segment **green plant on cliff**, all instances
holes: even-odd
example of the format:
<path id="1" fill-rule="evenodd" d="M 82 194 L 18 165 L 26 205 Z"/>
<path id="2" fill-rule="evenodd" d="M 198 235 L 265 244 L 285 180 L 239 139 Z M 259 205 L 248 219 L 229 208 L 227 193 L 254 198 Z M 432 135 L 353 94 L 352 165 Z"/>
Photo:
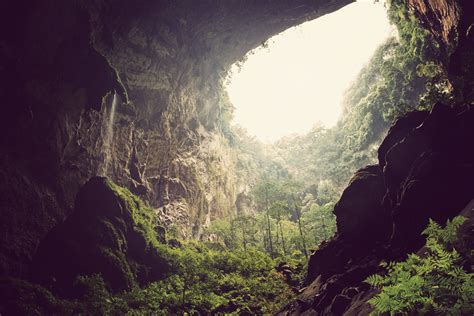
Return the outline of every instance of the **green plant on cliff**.
<path id="1" fill-rule="evenodd" d="M 377 148 L 384 134 L 394 119 L 411 110 L 430 109 L 437 101 L 449 99 L 450 91 L 445 79 L 445 71 L 442 66 L 440 48 L 428 31 L 421 26 L 405 0 L 387 0 L 387 11 L 390 21 L 397 29 L 396 33 L 377 49 L 371 59 L 345 93 L 343 101 L 343 115 L 337 125 L 329 130 L 318 125 L 305 135 L 288 136 L 276 143 L 275 148 L 278 155 L 284 162 L 284 166 L 307 184 L 311 182 L 317 184 L 321 180 L 330 181 L 340 190 L 345 187 L 351 175 L 359 168 L 376 162 Z"/>
<path id="2" fill-rule="evenodd" d="M 252 313 L 267 313 L 275 311 L 281 302 L 285 302 L 292 296 L 292 292 L 284 281 L 283 276 L 275 271 L 276 262 L 266 253 L 252 247 L 237 248 L 232 251 L 225 249 L 213 249 L 198 241 L 190 242 L 182 242 L 180 247 L 172 247 L 163 243 L 163 239 L 157 233 L 157 228 L 161 228 L 153 210 L 146 206 L 143 201 L 126 189 L 109 182 L 108 184 L 131 210 L 133 219 L 139 231 L 145 236 L 151 247 L 154 247 L 171 268 L 170 272 L 163 280 L 149 284 L 142 289 L 138 288 L 123 295 L 114 296 L 107 293 L 99 276 L 79 279 L 84 284 L 89 285 L 89 289 L 86 302 L 91 306 L 109 311 L 119 310 L 123 308 L 123 304 L 141 312 L 170 314 L 181 313 L 196 313 L 207 314 L 222 310 L 231 313 L 247 312 Z M 231 224 L 236 228 L 247 222 L 241 220 Z M 263 279 L 268 280 L 262 287 Z"/>
<path id="3" fill-rule="evenodd" d="M 156 246 L 165 240 L 165 230 L 159 221 L 156 213 L 137 196 L 132 193 L 127 189 L 116 184 L 109 180 L 107 181 L 108 185 L 123 202 L 126 203 L 131 212 L 132 218 L 136 226 L 134 228 L 144 236 L 147 242 Z"/>
<path id="4" fill-rule="evenodd" d="M 124 300 L 118 296 L 114 296 L 109 292 L 105 283 L 100 273 L 88 276 L 78 276 L 75 283 L 75 287 L 80 303 L 76 305 L 76 310 L 80 310 L 80 314 L 87 314 L 93 312 L 98 315 L 122 314 L 127 312 L 127 306 Z"/>
<path id="5" fill-rule="evenodd" d="M 432 220 L 422 234 L 427 235 L 426 250 L 422 255 L 414 254 L 409 255 L 406 261 L 396 263 L 384 264 L 389 272 L 385 276 L 372 275 L 365 281 L 380 289 L 380 293 L 373 297 L 369 302 L 374 309 L 373 314 L 377 315 L 387 313 L 393 315 L 414 313 L 428 315 L 434 314 L 447 315 L 470 315 L 474 314 L 474 274 L 465 269 L 463 259 L 454 247 L 457 236 L 458 230 L 465 220 L 462 216 L 447 222 L 445 229 Z"/>
<path id="6" fill-rule="evenodd" d="M 115 290 L 107 283 L 111 280 L 98 273 L 78 275 L 70 292 L 74 299 L 59 299 L 63 293 L 53 293 L 41 286 L 22 281 L 11 280 L 9 287 L 0 287 L 0 293 L 11 301 L 7 307 L 8 314 L 20 314 L 37 315 L 41 314 L 118 315 L 190 315 L 227 314 L 231 315 L 248 314 L 272 314 L 294 297 L 294 292 L 288 283 L 295 283 L 276 269 L 281 260 L 274 259 L 264 251 L 254 247 L 249 243 L 242 247 L 237 247 L 231 251 L 227 248 L 213 242 L 189 241 L 175 241 L 170 245 L 161 239 L 156 229 L 155 213 L 128 190 L 109 181 L 108 185 L 120 199 L 120 204 L 128 210 L 121 215 L 127 217 L 131 216 L 135 225 L 133 229 L 142 235 L 147 242 L 147 247 L 131 243 L 123 251 L 123 257 L 128 252 L 135 252 L 135 257 L 145 257 L 150 266 L 135 267 L 135 262 L 129 262 L 143 277 L 129 288 L 119 291 Z M 156 267 L 157 263 L 166 267 L 159 278 L 146 279 L 147 271 Z M 240 230 L 246 222 L 244 219 L 233 225 Z M 295 269 L 298 262 L 292 261 L 287 264 Z"/>

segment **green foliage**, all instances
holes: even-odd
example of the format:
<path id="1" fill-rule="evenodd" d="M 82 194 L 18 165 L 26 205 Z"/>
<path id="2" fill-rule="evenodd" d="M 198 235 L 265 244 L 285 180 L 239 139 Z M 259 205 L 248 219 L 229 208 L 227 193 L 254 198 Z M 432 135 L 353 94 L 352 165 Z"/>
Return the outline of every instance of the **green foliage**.
<path id="1" fill-rule="evenodd" d="M 279 307 L 293 297 L 294 293 L 285 282 L 284 276 L 275 271 L 276 262 L 265 253 L 253 248 L 232 251 L 211 249 L 198 242 L 191 242 L 179 248 L 167 250 L 173 254 L 169 257 L 175 270 L 165 279 L 150 284 L 143 288 L 136 288 L 129 292 L 123 293 L 114 297 L 109 294 L 97 279 L 93 280 L 94 291 L 90 298 L 85 300 L 91 310 L 100 310 L 102 314 L 108 314 L 112 311 L 128 310 L 128 314 L 155 314 L 159 315 L 180 314 L 209 314 L 221 312 L 228 314 L 266 314 L 275 312 Z"/>
<path id="2" fill-rule="evenodd" d="M 160 281 L 150 283 L 142 288 L 135 286 L 130 290 L 119 293 L 110 293 L 101 275 L 78 276 L 73 289 L 75 294 L 75 300 L 60 300 L 43 287 L 19 280 L 13 285 L 0 283 L 0 294 L 9 300 L 8 305 L 2 304 L 0 310 L 14 314 L 41 315 L 47 314 L 58 315 L 66 314 L 93 315 L 176 315 L 193 314 L 197 315 L 220 314 L 232 315 L 249 314 L 272 314 L 294 297 L 295 293 L 290 287 L 285 276 L 274 269 L 283 259 L 273 259 L 266 253 L 252 247 L 230 251 L 225 249 L 217 250 L 207 247 L 203 242 L 187 242 L 177 249 L 163 244 L 158 248 L 174 269 Z M 297 260 L 284 261 L 294 267 L 301 273 L 302 267 Z M 297 274 L 295 278 L 301 277 Z"/>
<path id="3" fill-rule="evenodd" d="M 336 230 L 336 221 L 333 212 L 334 205 L 339 196 L 339 192 L 330 181 L 321 181 L 319 186 L 311 186 L 306 189 L 299 183 L 277 173 L 268 173 L 264 172 L 262 177 L 257 180 L 250 193 L 253 204 L 253 210 L 247 213 L 243 213 L 232 218 L 213 221 L 205 232 L 206 238 L 219 242 L 228 249 L 233 250 L 244 249 L 251 247 L 267 253 L 274 258 L 283 257 L 287 260 L 294 259 L 300 261 L 308 257 L 310 250 L 316 249 L 321 242 L 332 237 Z M 310 191 L 315 193 L 318 198 L 314 198 Z"/>
<path id="4" fill-rule="evenodd" d="M 101 275 L 96 274 L 89 276 L 78 276 L 75 283 L 75 290 L 78 294 L 78 298 L 80 302 L 77 307 L 79 309 L 85 314 L 103 315 L 118 314 L 122 314 L 126 312 L 127 306 L 124 300 L 117 296 L 114 296 L 110 294 Z"/>
<path id="5" fill-rule="evenodd" d="M 398 116 L 415 109 L 430 109 L 432 105 L 441 100 L 445 101 L 450 98 L 451 89 L 441 62 L 441 55 L 439 46 L 427 31 L 421 27 L 404 0 L 387 0 L 387 13 L 391 22 L 397 29 L 397 35 L 391 37 L 377 49 L 368 64 L 363 69 L 344 95 L 343 104 L 344 111 L 341 119 L 335 127 L 327 129 L 317 125 L 306 135 L 292 135 L 280 140 L 275 146 L 275 151 L 291 174 L 308 186 L 312 184 L 318 185 L 320 181 L 330 181 L 340 192 L 347 183 L 351 175 L 359 168 L 376 162 L 377 147 L 389 126 Z"/>
<path id="6" fill-rule="evenodd" d="M 128 208 L 131 212 L 132 218 L 136 226 L 134 228 L 144 236 L 147 242 L 156 245 L 165 240 L 165 231 L 154 211 L 149 207 L 138 197 L 125 188 L 117 185 L 108 179 L 108 185 L 114 192 L 118 196 L 126 203 Z"/>
<path id="7" fill-rule="evenodd" d="M 302 221 L 304 229 L 309 232 L 307 239 L 310 246 L 315 249 L 324 241 L 329 239 L 336 233 L 336 218 L 333 212 L 334 206 L 334 202 L 327 203 L 323 205 L 319 205 L 314 199 L 308 199 L 302 213 Z"/>
<path id="8" fill-rule="evenodd" d="M 263 314 L 274 312 L 281 305 L 294 295 L 282 275 L 276 272 L 275 267 L 278 263 L 266 253 L 254 247 L 258 221 L 250 216 L 239 216 L 229 222 L 221 221 L 214 224 L 215 233 L 221 234 L 228 245 L 217 247 L 215 243 L 191 242 L 180 242 L 181 246 L 173 247 L 160 243 L 155 232 L 159 223 L 153 219 L 155 215 L 142 201 L 127 190 L 110 183 L 111 188 L 121 197 L 132 211 L 132 216 L 139 230 L 145 234 L 150 244 L 171 269 L 169 273 L 163 280 L 149 284 L 144 288 L 135 288 L 131 291 L 117 295 L 109 294 L 100 276 L 82 277 L 78 279 L 78 284 L 84 288 L 82 298 L 86 310 L 96 310 L 103 314 L 115 313 L 121 310 L 130 310 L 130 313 L 174 314 L 191 313 L 207 314 L 221 311 L 238 314 L 242 312 Z M 240 239 L 234 236 L 242 235 Z"/>
<path id="9" fill-rule="evenodd" d="M 7 315 L 69 315 L 73 314 L 74 307 L 74 303 L 56 297 L 47 289 L 39 285 L 33 284 L 27 281 L 11 278 L 0 278 L 0 313 Z"/>
<path id="10" fill-rule="evenodd" d="M 437 314 L 442 315 L 472 315 L 474 311 L 472 303 L 474 299 L 474 274 L 465 270 L 463 266 L 463 259 L 453 246 L 457 238 L 457 233 L 459 228 L 465 220 L 463 217 L 456 217 L 452 221 L 448 221 L 445 228 L 431 220 L 423 234 L 427 235 L 426 252 L 422 255 L 410 254 L 406 261 L 396 263 L 384 264 L 388 272 L 385 276 L 373 275 L 367 278 L 366 282 L 380 289 L 380 293 L 373 297 L 369 302 L 373 306 L 375 315 L 386 313 L 393 315 L 415 313 L 425 315 Z"/>

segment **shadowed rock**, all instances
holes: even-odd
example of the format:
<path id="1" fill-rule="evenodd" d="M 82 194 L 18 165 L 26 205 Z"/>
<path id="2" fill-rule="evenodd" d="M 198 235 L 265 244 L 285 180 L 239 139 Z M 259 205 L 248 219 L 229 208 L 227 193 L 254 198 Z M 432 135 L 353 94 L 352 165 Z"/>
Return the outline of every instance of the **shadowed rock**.
<path id="1" fill-rule="evenodd" d="M 306 282 L 309 286 L 305 288 L 299 298 L 284 309 L 285 314 L 298 315 L 303 313 L 325 315 L 366 315 L 372 310 L 367 302 L 376 292 L 363 282 L 370 275 L 381 271 L 380 261 L 403 260 L 408 253 L 417 251 L 424 243 L 424 237 L 420 235 L 431 217 L 440 224 L 457 215 L 474 197 L 472 182 L 474 178 L 474 147 L 471 142 L 474 131 L 474 112 L 469 105 L 452 108 L 439 104 L 430 113 L 412 112 L 395 122 L 379 149 L 379 165 L 367 167 L 356 172 L 335 207 L 338 224 L 338 234 L 331 240 L 325 243 L 310 257 Z M 468 249 L 472 243 L 472 223 L 463 228 L 461 249 Z"/>
<path id="2" fill-rule="evenodd" d="M 33 262 L 33 275 L 36 280 L 68 295 L 78 275 L 86 275 L 101 274 L 111 290 L 117 291 L 131 288 L 135 284 L 160 279 L 168 269 L 166 262 L 160 256 L 154 247 L 149 247 L 150 237 L 145 234 L 150 232 L 138 218 L 149 210 L 144 209 L 144 205 L 133 199 L 130 193 L 110 183 L 106 178 L 94 177 L 89 180 L 81 189 L 77 195 L 75 209 L 72 215 L 52 230 L 41 243 Z M 151 236 L 164 241 L 164 235 L 162 231 Z"/>

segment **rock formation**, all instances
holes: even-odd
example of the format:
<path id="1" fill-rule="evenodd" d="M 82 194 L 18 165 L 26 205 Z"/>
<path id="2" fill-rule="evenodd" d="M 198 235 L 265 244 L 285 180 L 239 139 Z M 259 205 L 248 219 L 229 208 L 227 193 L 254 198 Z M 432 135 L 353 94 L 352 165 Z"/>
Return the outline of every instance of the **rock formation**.
<path id="1" fill-rule="evenodd" d="M 42 242 L 34 258 L 33 264 L 32 279 L 64 295 L 71 289 L 78 275 L 86 275 L 101 274 L 109 288 L 115 291 L 131 289 L 134 284 L 149 282 L 160 279 L 170 269 L 155 247 L 149 246 L 161 242 L 165 242 L 165 231 L 159 222 L 154 211 L 146 207 L 144 203 L 125 189 L 120 188 L 109 182 L 106 178 L 94 177 L 87 182 L 78 193 L 73 213 L 63 222 L 50 231 Z"/>
<path id="2" fill-rule="evenodd" d="M 318 1 L 308 0 L 168 1 L 164 0 L 114 1 L 109 0 L 67 1 L 23 1 L 1 3 L 0 8 L 10 16 L 0 21 L 0 66 L 2 111 L 0 125 L 0 275 L 24 278 L 30 275 L 31 262 L 36 252 L 33 268 L 39 282 L 58 289 L 67 289 L 77 273 L 101 273 L 111 289 L 118 291 L 129 288 L 136 283 L 159 279 L 167 267 L 158 253 L 148 251 L 149 236 L 135 215 L 145 211 L 138 201 L 124 197 L 100 176 L 107 176 L 149 202 L 160 219 L 153 231 L 160 238 L 160 224 L 180 223 L 184 237 L 199 237 L 201 228 L 208 219 L 226 215 L 235 209 L 240 181 L 231 174 L 233 166 L 220 133 L 220 112 L 223 108 L 222 79 L 229 67 L 251 49 L 287 28 L 336 10 L 351 2 L 347 0 Z M 402 259 L 408 252 L 417 251 L 422 244 L 420 233 L 430 217 L 442 221 L 455 215 L 473 198 L 474 150 L 472 143 L 474 128 L 472 52 L 474 44 L 472 11 L 469 0 L 453 1 L 410 0 L 413 11 L 445 48 L 445 63 L 452 77 L 457 95 L 453 108 L 439 104 L 430 112 L 413 112 L 395 122 L 379 150 L 379 164 L 358 170 L 336 206 L 339 233 L 310 257 L 306 287 L 297 300 L 284 310 L 291 314 L 366 314 L 369 308 L 366 302 L 374 293 L 362 280 L 377 271 L 380 260 Z M 104 152 L 114 94 L 118 96 L 109 151 Z M 471 226 L 466 227 L 465 249 L 472 249 Z M 48 260 L 54 252 L 55 261 Z"/>
<path id="3" fill-rule="evenodd" d="M 474 175 L 474 148 L 470 145 L 473 140 L 465 135 L 474 135 L 474 112 L 470 105 L 453 108 L 437 104 L 430 113 L 413 112 L 395 122 L 379 149 L 379 165 L 371 166 L 356 172 L 335 207 L 338 224 L 338 234 L 331 240 L 325 243 L 311 257 L 308 264 L 307 287 L 293 305 L 287 308 L 286 313 L 293 314 L 308 313 L 330 315 L 365 315 L 370 309 L 366 302 L 375 292 L 363 281 L 370 275 L 380 271 L 379 263 L 383 261 L 402 260 L 409 252 L 415 252 L 423 246 L 424 240 L 421 233 L 431 218 L 441 223 L 459 214 L 474 197 L 474 188 L 469 184 Z"/>
<path id="4" fill-rule="evenodd" d="M 72 212 L 76 192 L 93 175 L 105 175 L 150 202 L 153 207 L 160 210 L 164 221 L 181 223 L 183 237 L 199 236 L 201 227 L 206 220 L 233 211 L 235 206 L 234 188 L 239 180 L 232 177 L 232 173 L 213 173 L 214 170 L 233 170 L 221 158 L 225 153 L 208 153 L 209 148 L 226 147 L 219 135 L 220 122 L 222 79 L 231 65 L 271 36 L 293 26 L 336 10 L 352 0 L 312 1 L 213 1 L 161 1 L 142 0 L 131 3 L 127 1 L 21 1 L 0 4 L 7 17 L 0 21 L 0 64 L 2 112 L 0 120 L 0 217 L 0 275 L 24 276 L 40 241 L 48 231 Z M 113 93 L 119 95 L 109 155 L 103 152 Z M 228 196 L 225 202 L 215 196 Z M 103 168 L 106 158 L 108 168 Z"/>

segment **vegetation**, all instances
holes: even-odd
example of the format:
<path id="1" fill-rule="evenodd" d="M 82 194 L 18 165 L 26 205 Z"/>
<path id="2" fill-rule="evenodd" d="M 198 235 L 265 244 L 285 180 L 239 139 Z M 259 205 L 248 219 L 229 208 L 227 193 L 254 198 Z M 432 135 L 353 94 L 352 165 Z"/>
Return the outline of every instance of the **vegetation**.
<path id="1" fill-rule="evenodd" d="M 262 314 L 273 313 L 283 304 L 293 297 L 294 293 L 286 281 L 283 275 L 275 270 L 277 261 L 260 251 L 250 248 L 243 250 L 230 252 L 223 249 L 217 250 L 197 242 L 192 242 L 176 248 L 165 246 L 161 249 L 170 253 L 171 264 L 174 268 L 173 272 L 163 280 L 151 283 L 143 288 L 136 287 L 130 291 L 112 295 L 99 275 L 77 278 L 82 289 L 79 306 L 85 313 L 96 312 L 100 314 L 119 314 L 136 315 L 151 314 L 155 315 L 224 313 L 229 314 Z"/>
<path id="2" fill-rule="evenodd" d="M 256 143 L 249 147 L 248 135 L 226 123 L 225 134 L 230 140 L 230 144 L 240 149 L 254 149 L 253 158 L 265 158 L 276 163 L 295 180 L 301 182 L 305 188 L 316 186 L 323 182 L 335 188 L 340 193 L 347 183 L 351 175 L 358 169 L 376 161 L 376 150 L 390 124 L 398 117 L 409 111 L 429 109 L 438 101 L 446 102 L 452 98 L 452 92 L 441 62 L 442 57 L 439 46 L 425 29 L 421 27 L 405 1 L 399 0 L 390 0 L 386 3 L 388 17 L 397 30 L 375 53 L 345 94 L 343 102 L 344 111 L 341 119 L 335 127 L 327 129 L 317 125 L 306 135 L 293 135 L 283 138 L 271 147 L 263 145 L 256 151 Z M 231 111 L 225 111 L 224 120 L 228 122 L 232 119 Z M 231 108 L 226 98 L 222 108 Z"/>
<path id="3" fill-rule="evenodd" d="M 130 209 L 135 230 L 143 236 L 149 248 L 158 253 L 170 269 L 162 279 L 118 293 L 112 291 L 100 274 L 78 276 L 75 286 L 76 299 L 61 299 L 43 287 L 16 280 L 12 281 L 16 290 L 11 309 L 21 314 L 126 314 L 131 315 L 154 314 L 272 314 L 296 295 L 294 290 L 301 283 L 309 254 L 336 233 L 336 220 L 332 209 L 354 170 L 375 161 L 376 145 L 393 119 L 410 110 L 430 108 L 437 100 L 450 98 L 449 85 L 439 60 L 439 48 L 422 28 L 402 0 L 388 0 L 388 16 L 398 30 L 398 37 L 391 38 L 375 52 L 374 56 L 345 95 L 343 117 L 336 127 L 327 129 L 317 125 L 307 134 L 287 136 L 272 146 L 262 144 L 231 123 L 233 108 L 225 94 L 219 96 L 221 105 L 217 127 L 227 139 L 234 154 L 233 166 L 248 201 L 247 205 L 230 218 L 215 219 L 205 230 L 201 241 L 166 240 L 165 232 L 151 209 L 129 191 L 114 184 L 108 184 Z M 388 275 L 383 276 L 373 275 L 366 281 L 382 291 L 370 301 L 377 313 L 411 313 L 472 314 L 473 284 L 472 274 L 464 269 L 462 259 L 454 248 L 455 232 L 463 220 L 456 218 L 443 229 L 432 221 L 424 233 L 428 236 L 426 255 L 412 255 L 404 262 L 387 264 Z M 169 151 L 176 151 L 179 144 L 170 144 Z M 225 174 L 220 170 L 214 170 L 211 174 Z"/>
<path id="4" fill-rule="evenodd" d="M 162 243 L 163 238 L 159 236 L 160 230 L 153 212 L 141 200 L 126 189 L 118 186 L 109 181 L 109 185 L 114 191 L 131 209 L 136 228 L 145 236 L 147 241 L 167 263 L 171 270 L 163 280 L 149 284 L 144 288 L 135 287 L 132 291 L 119 294 L 111 294 L 100 275 L 78 277 L 77 285 L 83 288 L 81 300 L 85 304 L 81 307 L 87 311 L 100 310 L 102 314 L 116 313 L 121 314 L 130 310 L 147 314 L 175 314 L 194 313 L 207 314 L 216 312 L 237 313 L 269 313 L 274 312 L 294 295 L 284 275 L 276 271 L 276 267 L 283 258 L 273 258 L 267 253 L 246 242 L 231 249 L 220 243 L 170 240 L 169 244 Z M 245 224 L 242 218 L 236 218 L 233 223 L 235 227 Z"/>
<path id="5" fill-rule="evenodd" d="M 174 249 L 167 245 L 160 245 L 159 250 L 167 259 L 174 270 L 162 280 L 150 283 L 143 288 L 136 286 L 130 290 L 118 293 L 111 292 L 100 274 L 78 276 L 74 287 L 75 299 L 61 299 L 42 286 L 19 280 L 1 281 L 5 288 L 0 287 L 0 293 L 6 294 L 9 301 L 6 311 L 16 314 L 38 315 L 49 314 L 70 315 L 74 314 L 95 315 L 145 315 L 208 314 L 223 313 L 231 315 L 250 314 L 272 314 L 294 297 L 295 293 L 291 287 L 287 276 L 275 270 L 280 261 L 272 258 L 266 253 L 250 247 L 233 251 L 222 249 L 196 242 L 191 242 Z M 296 266 L 287 264 L 291 268 L 296 269 Z"/>
<path id="6" fill-rule="evenodd" d="M 286 178 L 281 179 L 271 178 L 267 176 L 258 181 L 251 192 L 253 208 L 246 213 L 237 215 L 230 220 L 224 219 L 214 221 L 206 231 L 207 235 L 222 242 L 225 247 L 231 250 L 244 249 L 251 247 L 265 252 L 272 257 L 292 258 L 296 260 L 302 260 L 323 241 L 332 237 L 336 230 L 335 216 L 332 212 L 334 205 L 334 200 L 339 196 L 335 194 L 327 197 L 314 198 L 313 194 L 304 191 L 300 185 Z"/>
<path id="7" fill-rule="evenodd" d="M 147 311 L 157 312 L 161 311 L 165 314 L 182 312 L 206 314 L 220 312 L 239 314 L 243 312 L 254 314 L 273 313 L 294 295 L 283 276 L 275 270 L 276 262 L 264 253 L 252 248 L 230 252 L 226 250 L 213 250 L 201 244 L 194 243 L 177 250 L 176 261 L 174 265 L 177 269 L 177 273 L 162 281 L 150 285 L 138 294 L 138 304 Z"/>
<path id="8" fill-rule="evenodd" d="M 161 224 L 154 211 L 148 206 L 137 196 L 132 193 L 127 189 L 119 186 L 108 179 L 107 185 L 114 191 L 114 193 L 126 203 L 131 213 L 132 219 L 135 225 L 135 229 L 145 238 L 146 242 L 156 246 L 161 242 L 165 240 L 165 229 Z"/>
<path id="9" fill-rule="evenodd" d="M 462 258 L 454 246 L 457 239 L 458 230 L 465 220 L 463 217 L 456 217 L 452 221 L 448 221 L 444 229 L 434 221 L 430 221 L 428 226 L 422 233 L 427 236 L 426 251 L 422 254 L 410 254 L 406 261 L 395 263 L 383 264 L 387 269 L 388 273 L 384 276 L 378 275 L 371 275 L 366 282 L 380 289 L 379 293 L 368 302 L 373 306 L 375 315 L 386 313 L 392 315 L 416 313 L 418 315 L 470 315 L 474 314 L 474 308 L 472 304 L 474 297 L 474 274 L 465 268 L 466 258 Z"/>
<path id="10" fill-rule="evenodd" d="M 0 295 L 6 295 L 11 300 L 5 312 L 17 314 L 54 314 L 133 315 L 212 314 L 218 313 L 233 314 L 272 314 L 295 296 L 294 287 L 299 285 L 302 277 L 303 267 L 299 260 L 278 256 L 274 256 L 250 244 L 238 245 L 231 249 L 219 241 L 187 241 L 170 239 L 165 243 L 157 224 L 152 220 L 154 212 L 142 201 L 127 190 L 116 185 L 109 181 L 108 185 L 126 206 L 131 213 L 135 230 L 147 241 L 146 249 L 140 249 L 134 244 L 133 252 L 139 251 L 150 266 L 143 265 L 141 269 L 154 269 L 156 264 L 166 267 L 157 281 L 133 282 L 125 290 L 118 290 L 109 284 L 110 279 L 98 273 L 78 276 L 67 297 L 63 297 L 63 292 L 52 292 L 42 286 L 19 280 L 9 280 L 8 286 L 0 287 Z M 111 244 L 125 243 L 120 234 L 108 234 L 118 240 L 110 240 Z M 138 263 L 129 260 L 130 265 L 135 267 Z M 125 249 L 121 256 L 129 256 Z M 154 254 L 159 257 L 158 264 L 154 258 Z M 137 236 L 131 235 L 137 243 Z M 285 266 L 285 271 L 281 270 L 280 266 Z M 232 233 L 224 229 L 224 233 Z M 116 225 L 110 221 L 111 226 Z"/>

